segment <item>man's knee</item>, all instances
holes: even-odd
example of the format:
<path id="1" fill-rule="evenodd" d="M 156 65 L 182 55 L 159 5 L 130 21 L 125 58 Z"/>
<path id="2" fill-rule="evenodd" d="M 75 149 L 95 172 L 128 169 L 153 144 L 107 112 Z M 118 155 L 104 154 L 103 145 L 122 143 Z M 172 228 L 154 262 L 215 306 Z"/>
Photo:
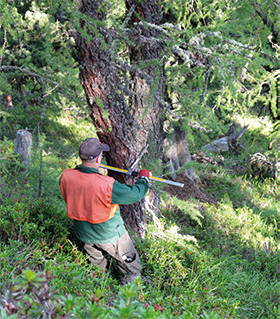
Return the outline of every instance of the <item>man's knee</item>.
<path id="1" fill-rule="evenodd" d="M 88 260 L 93 264 L 100 267 L 105 269 L 107 265 L 107 259 L 105 256 L 103 251 L 95 246 L 94 244 L 85 243 L 84 245 L 84 249 L 86 253 L 88 256 Z"/>

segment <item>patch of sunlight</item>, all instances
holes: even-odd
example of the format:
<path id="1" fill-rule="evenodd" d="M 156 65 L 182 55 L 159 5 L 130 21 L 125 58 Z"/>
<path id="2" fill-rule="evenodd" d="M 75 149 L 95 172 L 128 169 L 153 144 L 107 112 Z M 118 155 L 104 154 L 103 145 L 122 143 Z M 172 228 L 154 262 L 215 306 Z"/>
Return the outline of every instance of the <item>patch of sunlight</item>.
<path id="1" fill-rule="evenodd" d="M 201 227 L 201 221 L 204 217 L 203 216 L 200 212 L 198 208 L 198 206 L 196 202 L 192 203 L 190 200 L 187 204 L 186 201 L 178 199 L 177 197 L 172 197 L 174 198 L 170 198 L 169 203 L 174 205 L 179 209 L 187 216 L 188 216 L 193 220 L 195 220 Z"/>
<path id="2" fill-rule="evenodd" d="M 93 123 L 90 119 L 86 119 L 77 117 L 75 115 L 71 115 L 66 113 L 59 116 L 58 116 L 53 120 L 69 130 L 74 134 L 78 136 L 79 136 L 80 141 L 81 140 L 88 137 L 97 137 L 96 133 L 97 131 Z"/>
<path id="3" fill-rule="evenodd" d="M 25 15 L 25 18 L 28 22 L 29 27 L 32 28 L 34 27 L 35 23 L 38 23 L 39 27 L 41 28 L 49 24 L 49 19 L 47 14 L 43 13 L 36 9 L 37 8 L 33 5 L 32 11 L 30 11 L 28 10 Z"/>
<path id="4" fill-rule="evenodd" d="M 126 10 L 125 7 L 125 1 L 121 0 L 122 1 L 118 0 L 119 1 L 112 1 L 110 2 L 110 6 L 107 17 L 106 21 L 107 25 L 107 27 L 113 27 L 118 19 L 125 15 Z"/>
<path id="5" fill-rule="evenodd" d="M 56 122 L 61 124 L 61 125 L 69 127 L 70 126 L 74 124 L 68 120 L 70 119 L 66 118 L 68 117 L 63 116 L 61 117 L 57 117 L 55 120 Z"/>
<path id="6" fill-rule="evenodd" d="M 166 236 L 171 239 L 182 245 L 184 245 L 188 242 L 190 242 L 197 243 L 197 239 L 193 236 L 189 235 L 183 235 L 179 233 L 180 229 L 181 228 L 176 225 L 171 225 L 170 228 L 165 231 Z"/>
<path id="7" fill-rule="evenodd" d="M 260 117 L 260 118 L 253 116 L 249 114 L 246 114 L 246 117 L 242 115 L 239 114 L 239 115 L 234 116 L 234 120 L 238 122 L 241 126 L 244 126 L 249 125 L 249 127 L 248 129 L 252 131 L 252 130 L 261 129 L 263 134 L 266 135 L 270 134 L 272 132 L 273 128 L 273 124 L 269 117 Z"/>
<path id="8" fill-rule="evenodd" d="M 238 237 L 241 242 L 245 242 L 252 246 L 253 248 L 258 249 L 262 249 L 264 242 L 268 242 L 271 247 L 276 247 L 275 237 L 274 239 L 275 231 L 274 224 L 269 224 L 264 220 L 259 215 L 254 213 L 253 209 L 246 206 L 234 209 L 231 202 L 226 198 L 219 203 L 217 208 L 214 208 L 215 214 L 214 212 L 215 219 L 219 220 L 218 228 L 229 234 L 238 233 Z"/>
<path id="9" fill-rule="evenodd" d="M 148 231 L 147 235 L 150 237 L 156 237 L 167 242 L 187 248 L 192 251 L 195 252 L 197 251 L 197 244 L 198 246 L 197 240 L 194 236 L 186 234 L 181 234 L 181 229 L 178 225 L 174 224 L 167 224 L 165 219 L 158 219 L 157 218 L 156 223 L 148 225 Z"/>

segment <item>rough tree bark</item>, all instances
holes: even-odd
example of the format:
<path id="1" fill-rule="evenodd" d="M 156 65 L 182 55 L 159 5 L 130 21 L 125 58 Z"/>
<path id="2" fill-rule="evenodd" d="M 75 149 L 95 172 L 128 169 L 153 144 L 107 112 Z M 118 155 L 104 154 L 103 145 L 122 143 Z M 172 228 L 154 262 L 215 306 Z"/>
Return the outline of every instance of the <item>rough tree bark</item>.
<path id="1" fill-rule="evenodd" d="M 133 63 L 160 58 L 161 54 L 160 44 L 154 43 L 155 32 L 139 22 L 139 16 L 146 21 L 160 22 L 161 16 L 161 9 L 155 0 L 137 2 L 132 4 L 128 0 L 126 4 L 133 16 L 128 24 L 131 28 L 128 35 L 137 44 L 129 48 L 131 64 L 126 66 L 123 62 L 122 68 L 117 62 L 113 44 L 117 36 L 116 30 L 106 28 L 102 25 L 94 22 L 106 20 L 106 16 L 102 9 L 103 1 L 80 0 L 79 5 L 80 11 L 94 19 L 89 23 L 93 26 L 87 33 L 93 38 L 89 41 L 77 33 L 76 40 L 79 55 L 80 75 L 80 81 L 83 86 L 94 124 L 98 131 L 98 136 L 101 141 L 110 145 L 111 151 L 106 156 L 107 164 L 123 168 L 129 168 L 143 147 L 148 143 L 150 144 L 149 151 L 157 160 L 162 158 L 162 107 L 155 97 L 163 93 L 163 65 L 144 66 L 139 73 Z M 125 221 L 139 237 L 144 237 L 146 230 L 146 208 L 144 200 L 139 203 L 120 208 Z M 109 174 L 121 182 L 131 183 L 125 175 L 109 172 Z M 126 79 L 128 71 L 130 79 L 129 83 Z M 84 18 L 82 23 L 85 27 L 87 23 Z M 99 32 L 93 33 L 93 27 Z M 135 28 L 133 23 L 137 24 Z"/>

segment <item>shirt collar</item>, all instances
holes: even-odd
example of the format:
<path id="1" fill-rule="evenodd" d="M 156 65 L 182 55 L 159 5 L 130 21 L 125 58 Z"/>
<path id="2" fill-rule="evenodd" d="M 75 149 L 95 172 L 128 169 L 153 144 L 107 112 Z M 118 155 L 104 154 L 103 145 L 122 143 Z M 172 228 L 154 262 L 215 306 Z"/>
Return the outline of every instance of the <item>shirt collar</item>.
<path id="1" fill-rule="evenodd" d="M 75 168 L 75 169 L 80 171 L 81 172 L 90 174 L 95 173 L 96 173 L 100 174 L 98 170 L 94 168 L 90 167 L 88 167 L 81 165 L 77 165 Z"/>

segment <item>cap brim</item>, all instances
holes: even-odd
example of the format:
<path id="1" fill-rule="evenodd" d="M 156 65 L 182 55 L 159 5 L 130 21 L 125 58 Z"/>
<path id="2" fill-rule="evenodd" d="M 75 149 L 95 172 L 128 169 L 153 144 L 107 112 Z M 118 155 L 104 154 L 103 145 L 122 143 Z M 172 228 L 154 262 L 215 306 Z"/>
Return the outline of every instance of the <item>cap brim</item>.
<path id="1" fill-rule="evenodd" d="M 106 144 L 101 144 L 102 146 L 102 150 L 105 151 L 109 151 L 110 149 L 110 147 Z"/>

